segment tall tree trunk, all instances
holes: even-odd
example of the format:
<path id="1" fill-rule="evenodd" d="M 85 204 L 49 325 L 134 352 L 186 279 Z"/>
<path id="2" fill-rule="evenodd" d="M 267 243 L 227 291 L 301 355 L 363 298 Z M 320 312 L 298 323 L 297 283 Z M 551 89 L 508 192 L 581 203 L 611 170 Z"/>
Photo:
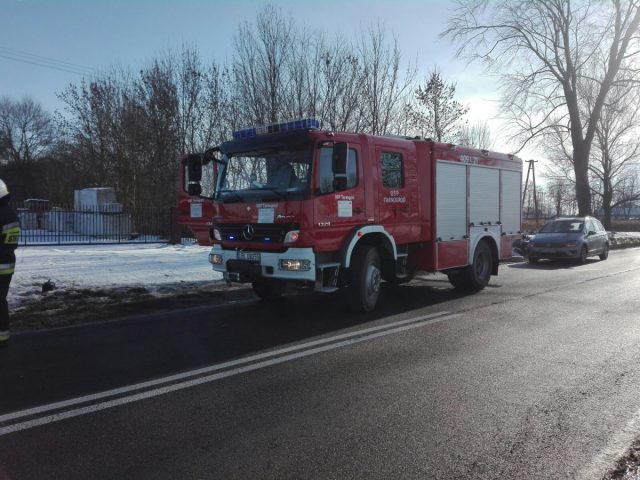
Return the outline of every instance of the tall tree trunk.
<path id="1" fill-rule="evenodd" d="M 607 179 L 605 179 L 603 186 L 602 206 L 603 210 L 603 225 L 608 231 L 611 227 L 611 220 L 613 197 L 613 191 L 611 181 Z"/>
<path id="2" fill-rule="evenodd" d="M 574 149 L 573 156 L 574 171 L 576 181 L 575 186 L 576 194 L 576 198 L 578 206 L 578 215 L 581 216 L 592 215 L 591 196 L 588 172 L 589 158 L 590 148 L 584 144 L 586 142 L 580 142 L 582 143 L 579 147 Z"/>

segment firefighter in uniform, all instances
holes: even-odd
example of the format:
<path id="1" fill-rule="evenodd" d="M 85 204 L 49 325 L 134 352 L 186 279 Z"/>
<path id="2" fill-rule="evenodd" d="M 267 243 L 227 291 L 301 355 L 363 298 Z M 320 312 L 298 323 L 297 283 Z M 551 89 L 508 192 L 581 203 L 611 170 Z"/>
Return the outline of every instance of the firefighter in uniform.
<path id="1" fill-rule="evenodd" d="M 9 192 L 4 181 L 0 180 L 0 292 L 0 347 L 7 344 L 10 338 L 9 323 L 9 317 L 7 299 L 9 287 L 14 270 L 16 261 L 15 250 L 17 248 L 20 231 L 19 221 L 16 213 L 9 204 Z"/>

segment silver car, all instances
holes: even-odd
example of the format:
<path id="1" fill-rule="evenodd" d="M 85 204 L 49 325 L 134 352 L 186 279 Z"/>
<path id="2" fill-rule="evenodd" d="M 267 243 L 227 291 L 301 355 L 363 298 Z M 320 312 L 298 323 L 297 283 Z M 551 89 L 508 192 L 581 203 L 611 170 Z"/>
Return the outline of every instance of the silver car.
<path id="1" fill-rule="evenodd" d="M 565 217 L 555 219 L 544 225 L 534 237 L 530 239 L 527 248 L 527 254 L 530 263 L 535 263 L 541 259 L 576 259 L 583 265 L 586 261 L 587 257 L 597 255 L 602 260 L 608 259 L 609 245 L 608 235 L 602 224 L 594 217 Z"/>

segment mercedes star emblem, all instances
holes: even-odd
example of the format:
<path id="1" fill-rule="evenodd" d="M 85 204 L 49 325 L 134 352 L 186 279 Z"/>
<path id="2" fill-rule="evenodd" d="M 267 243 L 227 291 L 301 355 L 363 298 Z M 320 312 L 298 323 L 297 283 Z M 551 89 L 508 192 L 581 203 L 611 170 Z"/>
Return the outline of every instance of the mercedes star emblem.
<path id="1" fill-rule="evenodd" d="M 243 236 L 246 240 L 250 240 L 253 238 L 254 234 L 254 229 L 252 225 L 249 224 L 245 226 L 243 230 Z"/>

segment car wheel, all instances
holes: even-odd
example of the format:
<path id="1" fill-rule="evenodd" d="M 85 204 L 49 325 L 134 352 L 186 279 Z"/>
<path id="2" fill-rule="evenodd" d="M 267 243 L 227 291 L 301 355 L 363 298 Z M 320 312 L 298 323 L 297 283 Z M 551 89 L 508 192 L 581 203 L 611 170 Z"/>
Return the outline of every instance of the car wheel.
<path id="1" fill-rule="evenodd" d="M 448 274 L 448 279 L 452 286 L 457 290 L 462 291 L 466 291 L 470 290 L 467 276 L 460 273 L 456 273 L 452 274 Z"/>
<path id="2" fill-rule="evenodd" d="M 599 256 L 600 260 L 606 260 L 608 257 L 609 252 L 609 248 L 608 244 L 605 244 L 603 251 Z"/>
<path id="3" fill-rule="evenodd" d="M 532 264 L 538 263 L 539 262 L 539 258 L 535 257 L 528 257 L 528 262 Z"/>
<path id="4" fill-rule="evenodd" d="M 376 248 L 371 246 L 364 245 L 356 249 L 352 259 L 352 263 L 349 269 L 349 287 L 346 291 L 346 303 L 350 310 L 367 312 L 373 310 L 377 303 L 380 292 L 380 286 L 382 277 L 380 256 Z"/>
<path id="5" fill-rule="evenodd" d="M 491 250 L 485 241 L 481 241 L 477 246 L 474 255 L 472 264 L 466 267 L 457 274 L 449 275 L 449 282 L 458 290 L 476 292 L 482 290 L 489 283 L 493 261 L 493 256 Z"/>
<path id="6" fill-rule="evenodd" d="M 583 245 L 580 252 L 579 258 L 578 260 L 580 264 L 585 264 L 587 260 L 588 253 L 587 248 L 585 245 Z"/>

